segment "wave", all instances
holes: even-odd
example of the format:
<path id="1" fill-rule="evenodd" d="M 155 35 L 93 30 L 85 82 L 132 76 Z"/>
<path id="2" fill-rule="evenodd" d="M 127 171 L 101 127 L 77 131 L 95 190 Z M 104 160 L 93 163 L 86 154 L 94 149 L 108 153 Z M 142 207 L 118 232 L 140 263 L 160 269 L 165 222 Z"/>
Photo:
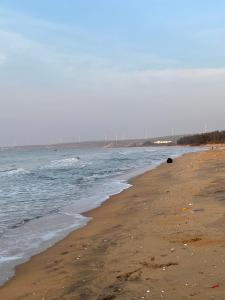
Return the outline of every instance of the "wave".
<path id="1" fill-rule="evenodd" d="M 44 166 L 40 169 L 50 169 L 67 168 L 77 164 L 80 160 L 80 158 L 78 157 L 70 157 L 72 158 L 68 158 L 57 160 L 52 161 L 49 165 Z"/>
<path id="2" fill-rule="evenodd" d="M 29 222 L 34 220 L 37 219 L 41 218 L 43 216 L 39 215 L 37 216 L 36 216 L 32 218 L 25 218 L 19 222 L 9 227 L 9 229 L 14 229 L 22 226 Z"/>
<path id="3" fill-rule="evenodd" d="M 10 226 L 9 229 L 15 229 L 20 227 L 32 221 L 42 218 L 45 215 L 37 215 L 29 218 L 25 218 L 18 222 Z M 53 209 L 49 211 L 48 211 L 46 215 L 50 215 L 59 213 L 59 209 L 57 208 L 55 208 Z"/>
<path id="4" fill-rule="evenodd" d="M 0 175 L 7 175 L 5 176 L 9 175 L 24 174 L 30 173 L 29 172 L 29 171 L 22 168 L 12 168 L 14 169 L 10 169 L 0 170 Z"/>

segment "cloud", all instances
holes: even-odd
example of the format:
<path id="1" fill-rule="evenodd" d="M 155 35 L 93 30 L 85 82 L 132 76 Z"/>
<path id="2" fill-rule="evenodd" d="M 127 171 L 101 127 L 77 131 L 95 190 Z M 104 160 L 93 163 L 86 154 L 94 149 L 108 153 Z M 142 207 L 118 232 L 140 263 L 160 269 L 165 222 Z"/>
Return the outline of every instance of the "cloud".
<path id="1" fill-rule="evenodd" d="M 225 28 L 223 27 L 216 27 L 214 28 L 210 28 L 198 31 L 194 35 L 197 39 L 201 39 L 210 41 L 213 38 L 224 38 L 225 32 Z"/>
<path id="2" fill-rule="evenodd" d="M 169 84 L 178 84 L 182 82 L 187 83 L 194 82 L 197 84 L 201 82 L 211 82 L 211 84 L 215 84 L 215 81 L 219 83 L 224 83 L 225 79 L 225 68 L 177 68 L 173 69 L 163 69 L 159 70 L 155 69 L 136 71 L 132 71 L 126 72 L 122 71 L 108 72 L 99 72 L 96 77 L 97 81 L 106 84 L 107 82 L 112 85 L 113 82 L 121 86 L 125 84 L 129 84 L 134 86 L 139 85 L 147 85 L 145 86 L 154 85 L 157 81 L 158 83 L 163 82 Z"/>
<path id="3" fill-rule="evenodd" d="M 112 43 L 109 36 L 99 35 L 95 32 L 86 31 L 78 26 L 57 23 L 35 18 L 31 16 L 1 8 L 0 9 L 0 22 L 1 26 L 0 35 L 0 45 L 8 59 L 7 60 L 8 66 L 13 78 L 19 67 L 23 74 L 22 78 L 27 78 L 36 80 L 38 75 L 50 81 L 61 81 L 67 84 L 85 84 L 85 82 L 95 81 L 94 77 L 98 78 L 100 74 L 122 72 L 131 72 L 151 69 L 176 68 L 182 66 L 182 62 L 174 59 L 166 58 L 154 53 L 146 53 L 124 49 L 121 43 Z M 111 46 L 115 47 L 119 47 L 119 51 L 112 51 Z M 101 45 L 111 45 L 103 48 Z"/>
<path id="4" fill-rule="evenodd" d="M 121 86 L 123 82 L 138 84 L 148 84 L 157 80 L 166 81 L 197 80 L 210 79 L 214 78 L 219 81 L 223 80 L 225 72 L 225 68 L 184 68 L 182 62 L 178 60 L 164 58 L 158 55 L 149 53 L 131 52 L 126 54 L 127 60 L 124 57 L 125 62 L 117 61 L 113 61 L 110 57 L 99 55 L 94 52 L 83 52 L 76 49 L 76 36 L 74 39 L 73 46 L 68 52 L 68 48 L 64 43 L 61 47 L 57 47 L 47 40 L 39 41 L 29 37 L 29 33 L 23 33 L 19 26 L 13 30 L 0 29 L 0 46 L 2 53 L 0 53 L 0 65 L 7 64 L 10 66 L 9 71 L 12 75 L 17 74 L 18 66 L 23 74 L 21 80 L 27 77 L 30 79 L 34 76 L 34 81 L 39 76 L 43 76 L 46 80 L 61 81 L 62 84 L 71 85 L 87 85 L 94 86 L 108 81 L 112 85 Z M 54 31 L 66 34 L 70 36 L 71 32 L 82 35 L 84 31 L 74 29 L 66 25 L 42 21 L 26 16 L 17 14 L 12 16 L 8 11 L 0 11 L 0 13 L 8 17 L 6 20 L 2 19 L 2 26 L 11 22 L 15 25 L 20 21 L 29 28 L 35 26 L 41 30 L 46 30 L 45 34 Z M 89 39 L 88 33 L 84 33 L 85 39 Z M 59 33 L 58 39 L 63 38 Z M 128 62 L 135 62 L 133 65 Z M 70 47 L 73 42 L 70 41 Z M 123 60 L 123 54 L 120 59 Z"/>
<path id="5" fill-rule="evenodd" d="M 0 65 L 2 65 L 6 63 L 7 61 L 7 56 L 5 54 L 1 53 L 0 54 Z"/>
<path id="6" fill-rule="evenodd" d="M 23 76 L 20 76 L 19 80 L 26 80 L 27 78 L 36 80 L 37 76 L 42 77 L 43 75 L 45 79 L 51 81 L 68 81 L 66 80 L 78 81 L 99 69 L 104 69 L 108 62 L 104 59 L 87 53 L 68 53 L 61 49 L 57 49 L 45 43 L 38 42 L 27 37 L 23 34 L 15 32 L 0 30 L 0 48 L 4 54 L 0 54 L 0 64 L 8 64 L 8 72 L 11 73 L 12 79 L 20 73 Z M 1 69 L 0 71 L 0 77 L 1 75 Z"/>
<path id="7" fill-rule="evenodd" d="M 88 51 L 88 46 L 93 44 L 93 35 L 77 27 L 64 24 L 55 23 L 38 19 L 11 11 L 6 9 L 0 8 L 0 22 L 1 26 L 0 35 L 0 49 L 4 52 L 4 56 L 0 57 L 0 63 L 6 62 L 4 58 L 8 57 L 7 62 L 12 74 L 17 71 L 19 66 L 23 70 L 24 76 L 32 79 L 33 73 L 38 72 L 40 76 L 44 72 L 46 79 L 49 75 L 49 80 L 66 80 L 71 79 L 82 80 L 84 73 L 91 73 L 99 69 L 103 69 L 109 65 L 108 60 L 103 57 L 96 54 L 90 46 Z M 80 49 L 83 47 L 87 49 Z"/>
<path id="8" fill-rule="evenodd" d="M 29 52 L 34 49 L 40 50 L 42 48 L 41 44 L 38 43 L 33 41 L 32 40 L 27 38 L 21 34 L 16 32 L 12 32 L 4 30 L 0 30 L 0 44 L 1 48 L 10 53 L 14 53 L 21 54 L 19 53 Z"/>

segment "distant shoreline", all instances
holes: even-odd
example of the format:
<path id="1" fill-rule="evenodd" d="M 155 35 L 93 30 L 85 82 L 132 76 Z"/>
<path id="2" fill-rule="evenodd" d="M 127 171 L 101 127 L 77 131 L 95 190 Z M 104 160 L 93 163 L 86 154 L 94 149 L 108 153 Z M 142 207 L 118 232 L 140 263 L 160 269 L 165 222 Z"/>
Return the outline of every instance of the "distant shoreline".
<path id="1" fill-rule="evenodd" d="M 113 143 L 114 146 L 125 147 L 126 145 L 133 144 L 141 144 L 145 142 L 152 141 L 160 140 L 163 139 L 167 139 L 171 140 L 175 142 L 178 138 L 182 137 L 184 135 L 178 135 L 176 136 L 167 136 L 151 138 L 135 138 L 127 139 L 121 140 L 123 139 L 119 139 L 116 141 L 115 139 L 101 140 L 91 141 L 71 142 L 56 143 L 44 144 L 24 145 L 4 146 L 0 146 L 0 149 L 9 149 L 13 148 L 20 149 L 26 148 L 24 149 L 48 148 L 53 149 L 55 148 L 68 147 L 82 148 L 82 147 L 86 148 L 91 147 L 103 147 Z"/>

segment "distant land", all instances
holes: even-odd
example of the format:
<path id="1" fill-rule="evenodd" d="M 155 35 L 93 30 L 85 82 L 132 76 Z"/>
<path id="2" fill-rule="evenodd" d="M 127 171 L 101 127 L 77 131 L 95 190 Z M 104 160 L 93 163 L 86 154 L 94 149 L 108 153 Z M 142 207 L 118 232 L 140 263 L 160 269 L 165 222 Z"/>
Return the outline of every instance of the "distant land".
<path id="1" fill-rule="evenodd" d="M 175 135 L 173 136 L 166 136 L 150 138 L 141 139 L 137 139 L 113 140 L 106 140 L 94 141 L 74 142 L 62 143 L 58 143 L 46 145 L 28 145 L 20 146 L 0 147 L 1 148 L 11 148 L 22 149 L 49 148 L 58 149 L 67 147 L 70 148 L 90 148 L 103 147 L 107 148 L 124 147 L 140 147 L 147 146 L 172 145 L 176 145 L 178 140 L 179 139 L 185 136 L 183 135 Z M 162 142 L 162 144 L 157 144 L 157 142 Z"/>
<path id="2" fill-rule="evenodd" d="M 214 131 L 212 132 L 203 133 L 199 134 L 189 135 L 181 137 L 177 140 L 177 144 L 180 145 L 190 145 L 194 146 L 196 145 L 215 144 L 221 144 L 225 143 L 225 131 Z"/>
<path id="3" fill-rule="evenodd" d="M 26 149 L 30 149 L 47 148 L 55 150 L 62 148 L 93 148 L 100 147 L 105 148 L 128 147 L 164 146 L 187 145 L 191 145 L 195 146 L 196 145 L 225 143 L 225 131 L 212 131 L 214 132 L 202 133 L 198 134 L 184 135 L 173 135 L 156 137 L 152 138 L 138 139 L 114 140 L 96 141 L 72 142 L 64 143 L 60 143 L 45 145 L 32 145 L 20 146 L 0 147 L 0 149 L 11 148 L 22 149 L 20 150 Z"/>

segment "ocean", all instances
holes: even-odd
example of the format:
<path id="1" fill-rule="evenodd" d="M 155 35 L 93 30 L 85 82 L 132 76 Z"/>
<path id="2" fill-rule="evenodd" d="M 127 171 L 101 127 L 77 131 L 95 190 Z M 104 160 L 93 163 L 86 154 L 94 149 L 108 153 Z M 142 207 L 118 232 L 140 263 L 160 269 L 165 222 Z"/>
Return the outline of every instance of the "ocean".
<path id="1" fill-rule="evenodd" d="M 187 147 L 152 147 L 130 148 L 92 148 L 88 149 L 61 147 L 57 149 L 45 147 L 29 149 L 0 149 L 0 285 L 13 276 L 15 266 L 26 261 L 32 256 L 51 246 L 74 230 L 85 225 L 90 219 L 82 215 L 82 213 L 99 206 L 112 195 L 119 193 L 131 186 L 128 182 L 129 178 L 155 167 L 170 157 L 176 157 L 185 153 L 197 151 L 199 148 Z"/>

